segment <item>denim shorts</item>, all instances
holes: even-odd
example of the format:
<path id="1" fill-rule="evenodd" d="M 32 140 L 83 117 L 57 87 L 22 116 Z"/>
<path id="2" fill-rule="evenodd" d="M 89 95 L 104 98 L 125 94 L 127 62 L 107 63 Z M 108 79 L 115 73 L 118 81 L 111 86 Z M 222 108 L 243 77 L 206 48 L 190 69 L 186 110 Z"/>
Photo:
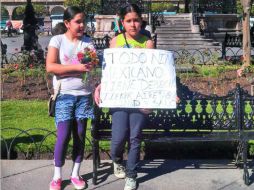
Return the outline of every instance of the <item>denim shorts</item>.
<path id="1" fill-rule="evenodd" d="M 65 94 L 59 94 L 57 97 L 55 111 L 55 119 L 56 127 L 59 122 L 64 121 L 76 119 L 77 120 L 85 119 L 90 118 L 94 118 L 94 113 L 92 96 L 91 95 L 83 96 L 77 96 Z"/>

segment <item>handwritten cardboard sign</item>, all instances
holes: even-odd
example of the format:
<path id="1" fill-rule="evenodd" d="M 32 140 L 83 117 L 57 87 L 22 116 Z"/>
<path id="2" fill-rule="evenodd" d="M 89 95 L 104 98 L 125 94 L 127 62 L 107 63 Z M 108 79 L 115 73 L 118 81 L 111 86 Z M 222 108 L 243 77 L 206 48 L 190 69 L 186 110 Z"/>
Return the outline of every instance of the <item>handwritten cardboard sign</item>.
<path id="1" fill-rule="evenodd" d="M 146 49 L 111 48 L 104 50 L 104 58 L 102 68 L 102 72 L 101 91 L 100 95 L 101 101 L 100 107 L 119 108 L 176 108 L 176 78 L 174 61 L 172 53 L 164 50 Z"/>

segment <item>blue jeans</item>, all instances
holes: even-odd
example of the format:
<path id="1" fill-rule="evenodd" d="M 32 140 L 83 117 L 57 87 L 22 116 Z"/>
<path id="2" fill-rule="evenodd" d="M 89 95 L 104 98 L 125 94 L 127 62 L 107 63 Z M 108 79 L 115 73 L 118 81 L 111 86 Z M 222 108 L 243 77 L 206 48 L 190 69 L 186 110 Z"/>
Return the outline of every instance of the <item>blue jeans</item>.
<path id="1" fill-rule="evenodd" d="M 121 163 L 123 159 L 123 155 L 124 149 L 126 142 L 129 142 L 129 146 L 128 157 L 126 168 L 126 176 L 130 178 L 137 178 L 137 166 L 139 162 L 140 158 L 140 148 L 142 137 L 142 129 L 145 123 L 145 115 L 137 109 L 124 109 L 116 110 L 112 110 L 113 114 L 112 115 L 112 129 L 111 152 L 111 156 L 113 161 L 117 163 Z"/>

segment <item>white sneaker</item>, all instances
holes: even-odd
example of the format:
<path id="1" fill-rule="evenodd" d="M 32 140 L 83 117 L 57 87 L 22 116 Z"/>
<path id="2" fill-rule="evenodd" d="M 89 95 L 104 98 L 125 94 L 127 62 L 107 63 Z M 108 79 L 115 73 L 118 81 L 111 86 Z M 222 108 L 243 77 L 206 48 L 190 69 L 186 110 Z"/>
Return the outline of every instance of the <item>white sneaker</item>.
<path id="1" fill-rule="evenodd" d="M 124 180 L 126 181 L 125 184 L 124 190 L 136 190 L 137 187 L 136 178 L 128 178 L 128 177 Z"/>
<path id="2" fill-rule="evenodd" d="M 113 162 L 114 168 L 114 175 L 118 178 L 125 178 L 126 174 L 125 171 L 125 167 L 123 165 L 115 163 L 116 162 Z"/>

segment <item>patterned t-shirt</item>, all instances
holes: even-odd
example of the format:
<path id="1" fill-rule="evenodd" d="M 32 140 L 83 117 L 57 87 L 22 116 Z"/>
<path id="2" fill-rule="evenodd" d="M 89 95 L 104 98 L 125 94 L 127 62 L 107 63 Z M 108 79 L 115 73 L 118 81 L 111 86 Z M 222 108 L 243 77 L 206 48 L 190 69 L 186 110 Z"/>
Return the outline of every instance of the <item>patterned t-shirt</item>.
<path id="1" fill-rule="evenodd" d="M 51 38 L 50 43 L 49 41 L 49 46 L 57 48 L 59 51 L 59 55 L 60 63 L 64 65 L 73 64 L 80 64 L 77 57 L 78 52 L 83 51 L 85 47 L 93 48 L 93 46 L 90 38 L 88 37 L 84 37 L 79 41 L 74 43 L 69 40 L 64 33 L 60 35 L 57 35 Z M 91 93 L 92 89 L 89 85 L 85 85 L 82 81 L 82 75 L 78 75 L 80 76 L 70 77 L 65 77 L 61 78 L 61 84 L 60 93 L 63 94 L 69 94 L 77 96 L 82 95 L 87 95 Z M 55 89 L 57 85 L 57 79 L 55 75 L 53 79 L 53 85 Z"/>

